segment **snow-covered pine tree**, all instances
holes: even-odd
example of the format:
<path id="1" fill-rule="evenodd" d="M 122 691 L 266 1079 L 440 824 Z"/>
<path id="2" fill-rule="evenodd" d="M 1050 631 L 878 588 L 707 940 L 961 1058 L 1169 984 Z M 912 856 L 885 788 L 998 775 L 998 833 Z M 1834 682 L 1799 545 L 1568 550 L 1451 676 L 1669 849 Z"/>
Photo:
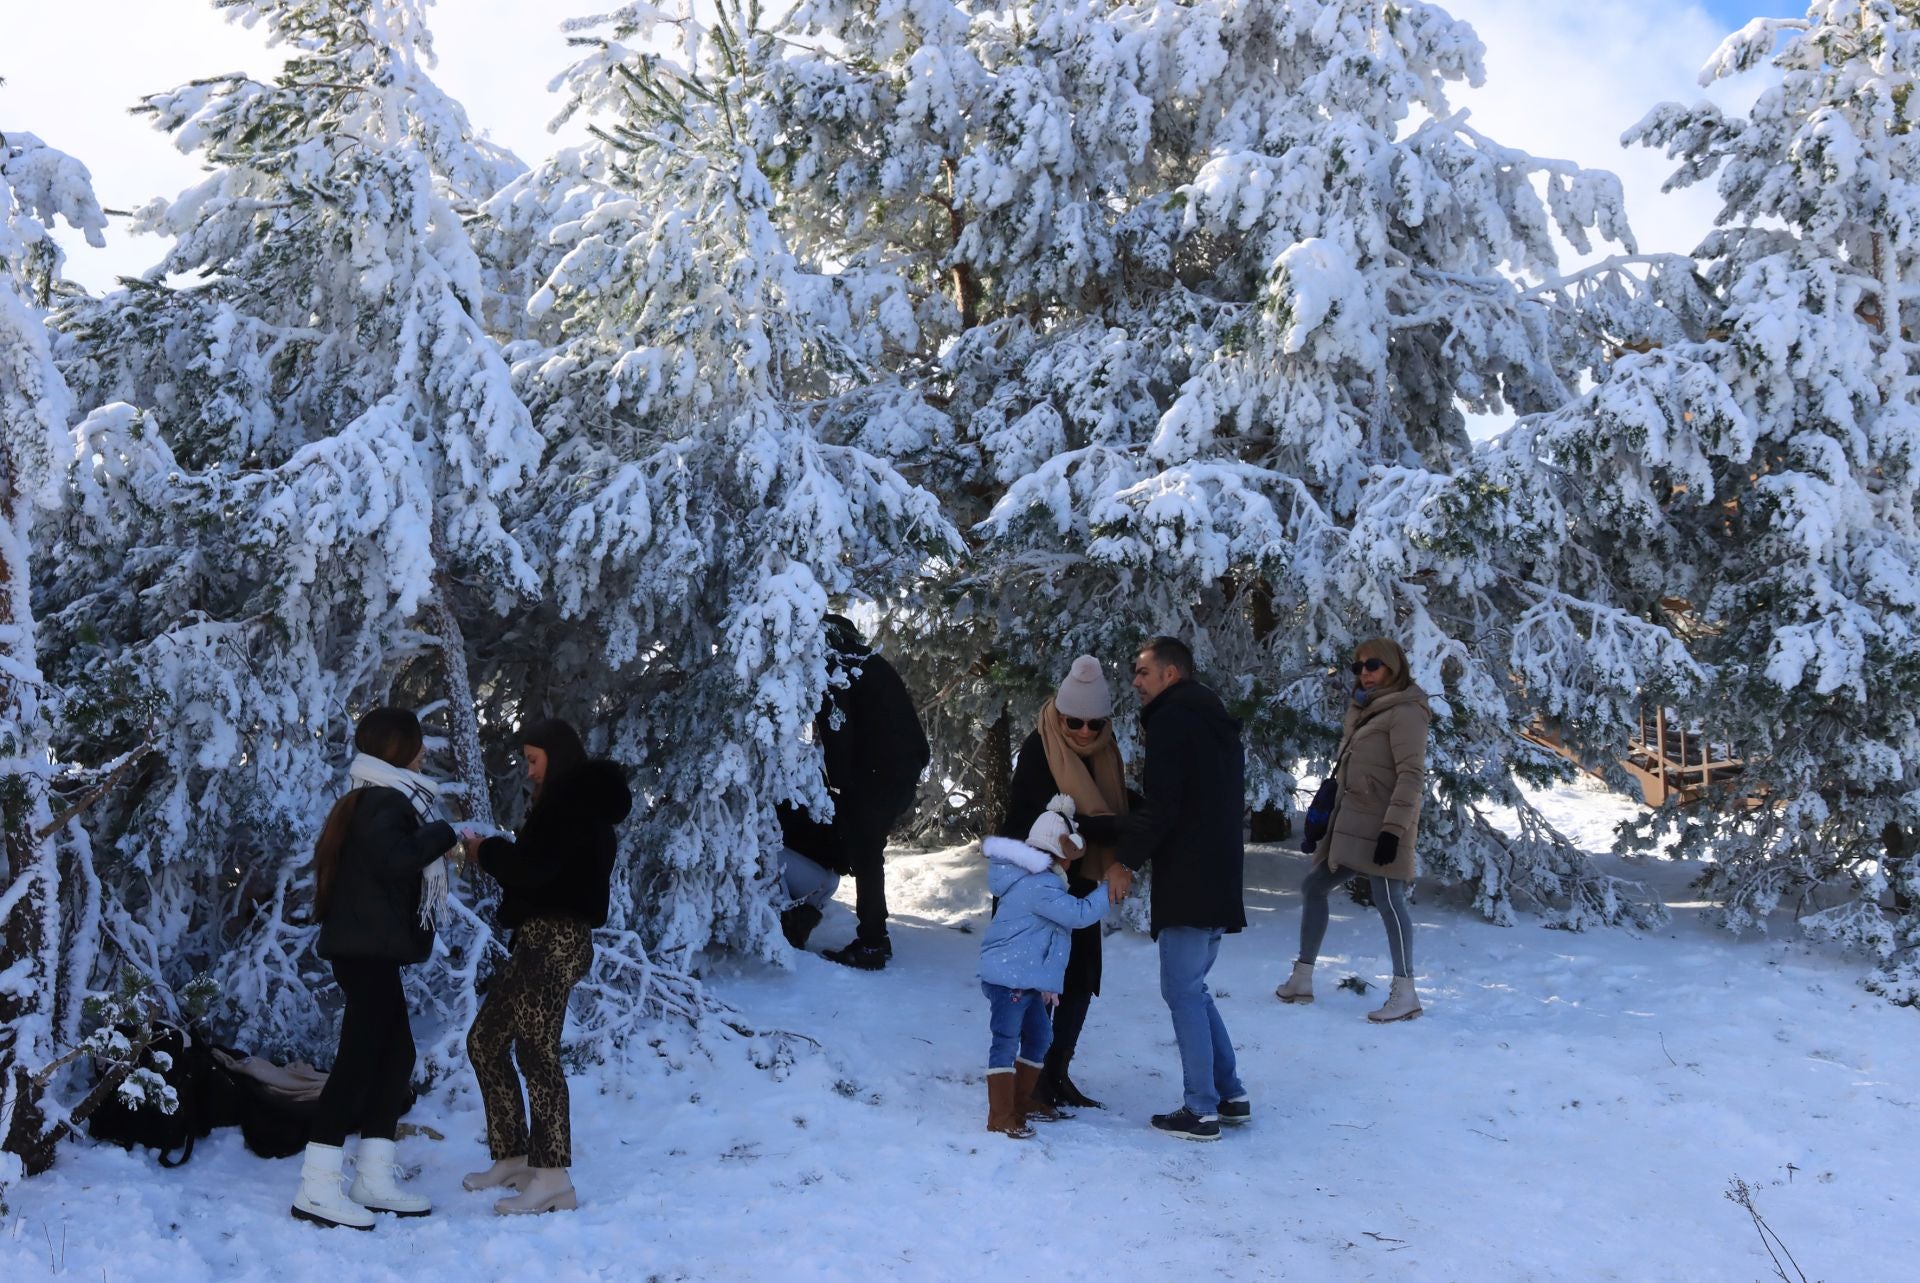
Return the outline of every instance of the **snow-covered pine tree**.
<path id="1" fill-rule="evenodd" d="M 51 1161 L 51 1120 L 36 1074 L 55 1060 L 58 1046 L 76 1041 L 78 986 L 86 983 L 84 956 L 77 964 L 68 947 L 76 931 L 91 944 L 95 887 L 71 892 L 63 880 L 60 827 L 49 799 L 53 763 L 51 718 L 57 699 L 42 671 L 32 597 L 32 555 L 37 517 L 61 504 L 71 462 L 73 399 L 55 360 L 46 318 L 61 281 L 62 254 L 50 231 L 61 218 L 99 247 L 106 221 L 83 165 L 24 131 L 0 130 L 0 837 L 6 853 L 0 868 L 0 1188 L 20 1169 L 32 1173 Z M 77 897 L 80 922 L 71 922 L 67 905 Z"/>
<path id="2" fill-rule="evenodd" d="M 758 140 L 769 127 L 764 69 L 747 57 L 749 16 L 728 0 L 713 21 L 636 4 L 575 25 L 588 52 L 565 76 L 572 109 L 587 115 L 595 140 L 561 153 L 489 202 L 494 263 L 538 265 L 525 338 L 508 346 L 519 389 L 552 445 L 517 527 L 538 555 L 549 593 L 539 610 L 516 614 L 481 646 L 476 676 L 503 722 L 548 709 L 589 726 L 595 746 L 638 768 L 640 803 L 611 926 L 641 932 L 638 943 L 670 962 L 710 947 L 784 956 L 771 890 L 775 803 L 790 798 L 827 808 L 810 726 L 829 678 L 822 618 L 835 600 L 882 600 L 955 539 L 933 496 L 907 482 L 882 455 L 850 440 L 855 423 L 878 435 L 915 409 L 885 359 L 921 341 L 909 293 L 886 265 L 803 257 L 795 248 Z"/>
<path id="3" fill-rule="evenodd" d="M 1537 452 L 1566 468 L 1565 502 L 1591 555 L 1646 612 L 1679 632 L 1711 678 L 1680 709 L 1707 742 L 1728 745 L 1747 764 L 1712 807 L 1654 815 L 1648 827 L 1678 832 L 1678 854 L 1714 854 L 1704 879 L 1732 927 L 1763 926 L 1774 909 L 1790 905 L 1803 927 L 1871 948 L 1887 965 L 1882 987 L 1903 1003 L 1920 999 L 1920 884 L 1913 858 L 1920 803 L 1912 762 L 1920 759 L 1920 511 L 1919 223 L 1920 107 L 1911 101 L 1920 64 L 1920 7 L 1906 0 L 1819 0 L 1801 19 L 1757 20 L 1727 39 L 1702 73 L 1703 83 L 1770 62 L 1779 78 L 1741 119 L 1706 104 L 1657 106 L 1626 138 L 1665 149 L 1680 165 L 1669 186 L 1719 179 L 1719 227 L 1694 253 L 1721 309 L 1708 332 L 1623 356 L 1580 406 L 1531 426 Z"/>
<path id="4" fill-rule="evenodd" d="M 539 592 L 535 568 L 504 523 L 500 504 L 533 474 L 543 446 L 480 317 L 487 291 L 462 219 L 520 166 L 474 136 L 463 110 L 432 83 L 424 0 L 215 0 L 235 21 L 260 28 L 288 57 L 272 82 L 226 75 L 146 98 L 144 108 L 182 149 L 206 157 L 208 176 L 178 197 L 138 211 L 136 227 L 174 238 L 151 274 L 63 317 L 65 365 L 86 406 L 129 401 L 147 410 L 90 419 L 80 497 L 51 559 L 46 615 L 67 669 L 115 674 L 73 728 L 96 758 L 151 742 L 153 757 L 96 817 L 101 848 L 112 851 L 110 936 L 135 965 L 176 980 L 190 958 L 213 959 L 230 1018 L 253 1044 L 310 1046 L 325 1031 L 313 993 L 305 900 L 314 827 L 343 784 L 353 716 L 382 700 L 442 706 L 453 777 L 477 818 L 491 815 L 473 695 L 464 678 L 463 622 Z M 428 1065 L 458 1060 L 485 928 L 457 906 L 452 971 L 425 967 L 420 981 L 448 1016 Z"/>
<path id="5" fill-rule="evenodd" d="M 1332 669 L 1365 634 L 1401 636 L 1440 708 L 1426 858 L 1432 872 L 1477 884 L 1485 912 L 1506 919 L 1516 898 L 1561 903 L 1576 923 L 1620 916 L 1631 908 L 1530 813 L 1510 774 L 1553 769 L 1513 736 L 1541 694 L 1508 681 L 1516 667 L 1545 685 L 1587 686 L 1508 622 L 1547 591 L 1474 536 L 1498 511 L 1475 489 L 1466 414 L 1540 411 L 1568 401 L 1595 349 L 1561 327 L 1553 227 L 1583 251 L 1593 230 L 1632 249 L 1614 177 L 1500 147 L 1446 101 L 1447 83 L 1481 78 L 1481 47 L 1470 29 L 1431 4 L 1295 0 L 1146 7 L 1117 3 L 809 0 L 774 35 L 741 43 L 776 93 L 757 144 L 797 244 L 820 260 L 889 267 L 914 289 L 921 343 L 893 358 L 946 423 L 896 414 L 858 438 L 905 461 L 974 535 L 971 555 L 945 568 L 933 606 L 897 615 L 921 684 L 944 695 L 935 719 L 946 776 L 965 778 L 987 730 L 984 778 L 1003 770 L 1008 716 L 1027 718 L 1076 651 L 1124 662 L 1150 632 L 1182 633 L 1250 731 L 1250 804 L 1282 805 L 1300 762 L 1330 750 L 1345 686 Z M 1620 630 L 1638 663 L 1672 645 L 1658 630 L 1596 602 L 1571 601 L 1585 630 Z M 1519 808 L 1527 836 L 1512 843 L 1486 821 L 1489 802 Z"/>

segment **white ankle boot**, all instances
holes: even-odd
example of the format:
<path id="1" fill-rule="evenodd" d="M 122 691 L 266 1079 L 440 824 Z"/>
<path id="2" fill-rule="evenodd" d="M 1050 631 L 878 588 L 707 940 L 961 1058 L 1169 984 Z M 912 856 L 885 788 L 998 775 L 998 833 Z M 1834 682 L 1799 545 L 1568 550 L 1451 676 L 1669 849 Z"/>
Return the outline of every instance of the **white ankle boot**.
<path id="1" fill-rule="evenodd" d="M 328 1227 L 338 1226 L 362 1230 L 372 1229 L 373 1215 L 347 1196 L 342 1175 L 343 1150 L 337 1146 L 309 1143 L 304 1152 L 300 1186 L 291 1208 L 292 1217 Z"/>
<path id="2" fill-rule="evenodd" d="M 491 1188 L 510 1187 L 517 1192 L 524 1190 L 532 1178 L 532 1171 L 528 1166 L 525 1156 L 514 1156 L 498 1160 L 483 1171 L 468 1174 L 462 1178 L 462 1187 L 469 1191 L 478 1191 Z"/>
<path id="3" fill-rule="evenodd" d="M 494 1212 L 505 1215 L 542 1213 L 559 1210 L 574 1210 L 578 1202 L 566 1168 L 529 1168 L 530 1178 L 523 1190 L 515 1196 L 496 1201 Z"/>
<path id="4" fill-rule="evenodd" d="M 1295 961 L 1290 979 L 1276 989 L 1275 995 L 1280 1001 L 1290 1003 L 1311 1003 L 1315 1000 L 1312 988 L 1313 964 Z"/>
<path id="5" fill-rule="evenodd" d="M 364 1139 L 360 1141 L 355 1160 L 355 1178 L 349 1191 L 351 1200 L 373 1211 L 384 1211 L 400 1216 L 426 1216 L 432 1211 L 429 1199 L 401 1188 L 398 1182 L 399 1169 L 395 1159 L 395 1142 L 390 1139 Z"/>
<path id="6" fill-rule="evenodd" d="M 1423 1010 L 1415 992 L 1413 979 L 1408 977 L 1393 977 L 1389 998 L 1382 1007 L 1368 1014 L 1368 1020 L 1375 1022 L 1389 1022 L 1405 1020 L 1420 1016 Z"/>

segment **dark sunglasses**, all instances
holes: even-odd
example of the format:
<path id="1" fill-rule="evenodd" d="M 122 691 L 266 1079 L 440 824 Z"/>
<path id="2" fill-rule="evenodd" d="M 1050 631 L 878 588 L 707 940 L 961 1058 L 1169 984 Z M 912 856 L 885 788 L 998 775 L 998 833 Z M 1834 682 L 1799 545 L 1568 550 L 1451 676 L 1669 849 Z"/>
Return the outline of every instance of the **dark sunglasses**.
<path id="1" fill-rule="evenodd" d="M 1375 672 L 1387 667 L 1385 662 L 1377 658 L 1370 658 L 1364 661 L 1358 661 L 1351 664 L 1350 669 L 1353 675 L 1358 676 L 1363 672 Z"/>
<path id="2" fill-rule="evenodd" d="M 1103 731 L 1107 727 L 1109 719 L 1105 718 L 1083 719 L 1076 717 L 1068 716 L 1064 718 L 1067 729 L 1076 731 L 1087 728 L 1097 734 Z"/>

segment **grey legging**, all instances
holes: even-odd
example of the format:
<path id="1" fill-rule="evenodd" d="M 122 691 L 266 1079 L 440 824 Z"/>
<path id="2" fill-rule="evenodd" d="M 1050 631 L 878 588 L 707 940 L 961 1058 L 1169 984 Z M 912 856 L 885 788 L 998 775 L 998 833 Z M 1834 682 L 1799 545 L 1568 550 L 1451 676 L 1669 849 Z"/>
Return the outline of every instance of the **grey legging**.
<path id="1" fill-rule="evenodd" d="M 1367 875 L 1374 903 L 1385 925 L 1391 952 L 1394 976 L 1412 978 L 1412 947 L 1413 927 L 1408 903 L 1409 881 Z M 1326 861 L 1318 861 L 1302 884 L 1303 904 L 1299 961 L 1311 965 L 1316 961 L 1329 921 L 1329 893 L 1335 885 L 1356 874 L 1351 870 L 1332 870 Z"/>

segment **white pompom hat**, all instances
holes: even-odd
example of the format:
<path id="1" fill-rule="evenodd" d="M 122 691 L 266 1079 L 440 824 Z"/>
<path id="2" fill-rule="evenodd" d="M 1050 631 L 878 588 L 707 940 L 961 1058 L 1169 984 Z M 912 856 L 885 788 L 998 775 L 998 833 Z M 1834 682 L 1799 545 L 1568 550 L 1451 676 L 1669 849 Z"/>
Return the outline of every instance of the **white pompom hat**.
<path id="1" fill-rule="evenodd" d="M 1061 715 L 1085 719 L 1109 717 L 1112 712 L 1111 690 L 1099 661 L 1091 656 L 1083 655 L 1075 659 L 1066 678 L 1059 687 L 1055 699 L 1055 707 Z"/>
<path id="2" fill-rule="evenodd" d="M 1069 795 L 1057 794 L 1031 826 L 1026 841 L 1028 845 L 1044 852 L 1052 858 L 1063 859 L 1076 858 L 1084 848 L 1084 842 L 1077 832 L 1074 822 L 1075 804 Z"/>

